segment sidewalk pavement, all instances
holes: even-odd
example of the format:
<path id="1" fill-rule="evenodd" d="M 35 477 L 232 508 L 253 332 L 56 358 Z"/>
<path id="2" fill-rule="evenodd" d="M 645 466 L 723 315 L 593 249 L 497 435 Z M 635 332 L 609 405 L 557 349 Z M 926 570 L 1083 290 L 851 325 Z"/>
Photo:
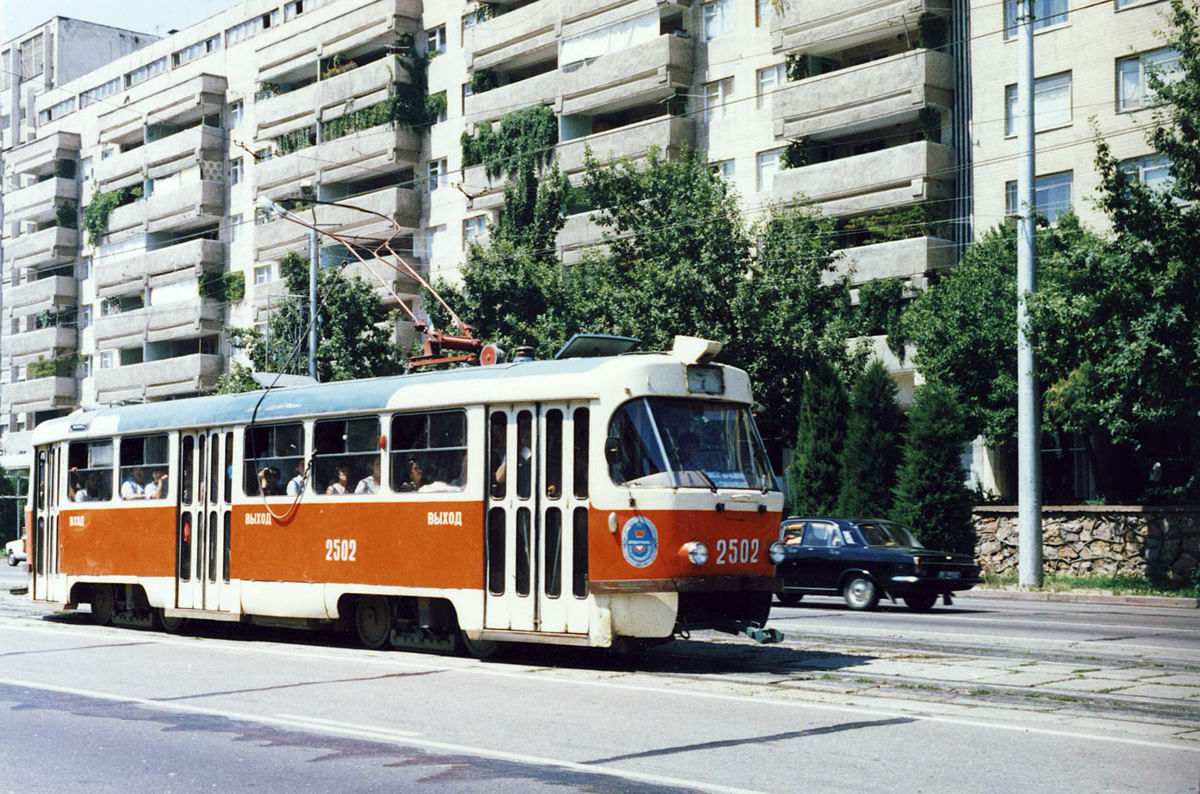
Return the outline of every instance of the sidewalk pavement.
<path id="1" fill-rule="evenodd" d="M 1062 602 L 1167 608 L 1200 609 L 1200 600 L 1191 598 L 1136 595 L 1119 595 L 1070 591 L 1030 591 L 984 588 L 976 588 L 967 591 L 955 592 L 954 599 L 973 598 L 1042 602 Z"/>

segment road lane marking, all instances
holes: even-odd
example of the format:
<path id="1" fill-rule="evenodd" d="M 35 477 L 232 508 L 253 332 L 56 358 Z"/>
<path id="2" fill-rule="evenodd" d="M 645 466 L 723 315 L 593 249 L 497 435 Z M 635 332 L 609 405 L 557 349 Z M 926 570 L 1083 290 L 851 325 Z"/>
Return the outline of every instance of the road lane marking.
<path id="1" fill-rule="evenodd" d="M 339 728 L 357 732 L 408 738 L 420 736 L 420 732 L 386 728 L 378 728 L 359 724 L 302 715 L 276 714 L 277 718 L 295 723 L 302 723 L 318 726 Z"/>
<path id="2" fill-rule="evenodd" d="M 171 703 L 111 693 L 1 678 L 0 684 L 136 705 L 152 709 L 216 716 L 232 720 L 332 734 L 368 738 L 374 741 L 422 748 L 529 765 L 569 770 L 579 773 L 641 782 L 656 785 L 713 792 L 717 794 L 769 794 L 765 791 L 726 786 L 713 783 L 613 768 L 577 762 L 407 736 L 391 730 L 288 715 L 267 716 Z"/>
<path id="3" fill-rule="evenodd" d="M 422 669 L 433 669 L 487 677 L 509 679 L 538 684 L 557 684 L 569 686 L 586 687 L 657 696 L 672 696 L 741 704 L 815 710 L 843 714 L 906 718 L 927 722 L 973 728 L 1042 735 L 1196 753 L 1200 753 L 1200 746 L 1173 744 L 1129 737 L 1100 735 L 1055 728 L 1032 727 L 1025 724 L 999 724 L 958 717 L 805 701 L 714 693 L 694 689 L 618 683 L 614 681 L 588 680 L 540 674 L 533 668 L 520 671 L 508 671 L 491 668 L 480 662 L 464 660 L 462 664 L 449 664 L 447 659 L 440 665 L 396 658 L 388 659 L 379 652 L 365 652 L 360 656 L 320 653 L 306 653 L 285 648 L 248 648 L 240 646 L 225 646 L 220 649 L 306 659 L 336 658 L 342 662 L 349 661 L 377 665 Z M 0 679 L 0 683 L 53 689 L 56 685 L 44 685 Z M 187 641 L 174 637 L 164 637 L 159 640 L 166 644 L 182 644 Z M 164 702 L 130 697 L 131 701 L 159 704 Z M 200 708 L 192 707 L 204 713 L 221 713 Z M 127 696 L 111 695 L 118 700 Z"/>

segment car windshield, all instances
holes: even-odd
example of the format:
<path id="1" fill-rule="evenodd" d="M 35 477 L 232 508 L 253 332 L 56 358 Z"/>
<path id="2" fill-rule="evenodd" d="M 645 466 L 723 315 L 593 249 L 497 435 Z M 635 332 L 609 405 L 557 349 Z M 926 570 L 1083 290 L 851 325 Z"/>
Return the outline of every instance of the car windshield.
<path id="1" fill-rule="evenodd" d="M 901 525 L 889 522 L 859 523 L 858 528 L 868 546 L 890 546 L 923 547 L 911 531 Z"/>
<path id="2" fill-rule="evenodd" d="M 753 420 L 746 407 L 723 402 L 675 398 L 642 398 L 625 403 L 614 414 L 609 427 L 609 445 L 616 444 L 616 461 L 609 466 L 614 483 L 630 486 L 666 486 L 671 487 L 776 489 L 775 479 Z"/>

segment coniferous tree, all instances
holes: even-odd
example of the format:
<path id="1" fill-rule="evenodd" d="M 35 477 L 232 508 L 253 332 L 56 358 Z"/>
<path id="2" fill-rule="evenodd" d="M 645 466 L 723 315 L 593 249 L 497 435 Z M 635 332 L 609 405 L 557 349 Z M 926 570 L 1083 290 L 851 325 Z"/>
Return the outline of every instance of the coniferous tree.
<path id="1" fill-rule="evenodd" d="M 968 437 L 962 412 L 950 391 L 935 384 L 928 384 L 917 390 L 915 404 L 909 415 L 903 458 L 895 491 L 894 519 L 914 530 L 923 544 L 928 548 L 971 553 L 974 549 L 974 532 L 971 519 L 972 501 L 964 482 L 964 472 L 960 455 Z"/>
<path id="2" fill-rule="evenodd" d="M 822 364 L 809 374 L 801 390 L 797 437 L 790 469 L 791 501 L 793 513 L 799 515 L 831 515 L 836 508 L 840 489 L 841 459 L 847 410 L 847 397 L 844 385 L 835 369 L 828 364 Z"/>
<path id="3" fill-rule="evenodd" d="M 882 363 L 876 358 L 856 381 L 850 395 L 844 447 L 842 456 L 841 483 L 838 511 L 841 515 L 884 518 L 890 515 L 893 502 L 893 490 L 901 458 L 901 434 L 904 417 L 897 402 L 897 387 Z"/>

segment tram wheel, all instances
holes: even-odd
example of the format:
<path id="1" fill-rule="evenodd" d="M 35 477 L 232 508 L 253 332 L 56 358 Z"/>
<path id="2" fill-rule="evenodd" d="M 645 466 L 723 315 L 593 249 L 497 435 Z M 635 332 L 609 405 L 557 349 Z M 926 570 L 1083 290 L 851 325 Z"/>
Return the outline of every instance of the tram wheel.
<path id="1" fill-rule="evenodd" d="M 380 595 L 364 595 L 357 598 L 355 610 L 355 625 L 361 643 L 368 648 L 377 649 L 385 646 L 391 640 L 392 614 L 388 598 Z"/>
<path id="2" fill-rule="evenodd" d="M 188 622 L 187 618 L 175 616 L 167 616 L 164 610 L 160 608 L 153 611 L 153 618 L 155 627 L 169 634 L 178 634 L 185 628 Z"/>
<path id="3" fill-rule="evenodd" d="M 477 640 L 469 638 L 464 631 L 460 631 L 459 635 L 461 648 L 467 655 L 480 660 L 487 659 L 495 656 L 499 649 L 499 644 L 491 640 Z"/>
<path id="4" fill-rule="evenodd" d="M 115 599 L 112 586 L 108 584 L 93 584 L 91 594 L 91 609 L 94 622 L 100 625 L 107 625 L 111 623 L 115 608 Z"/>

